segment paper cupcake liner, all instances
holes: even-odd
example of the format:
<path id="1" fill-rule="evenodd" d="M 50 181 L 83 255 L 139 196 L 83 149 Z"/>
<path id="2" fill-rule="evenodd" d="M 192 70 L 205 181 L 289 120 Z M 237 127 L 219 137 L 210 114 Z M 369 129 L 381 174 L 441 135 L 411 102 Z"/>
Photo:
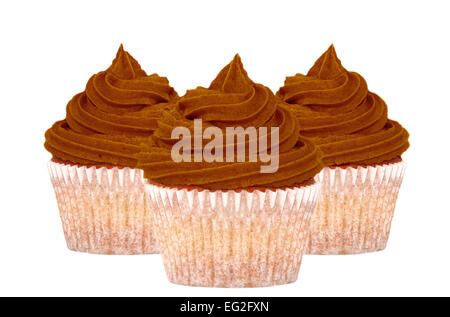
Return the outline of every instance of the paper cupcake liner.
<path id="1" fill-rule="evenodd" d="M 306 253 L 311 254 L 355 254 L 383 250 L 386 246 L 388 239 L 396 201 L 405 170 L 405 162 L 398 162 L 366 167 L 324 168 L 315 180 L 321 184 L 321 191 L 315 212 L 312 217 L 310 236 Z"/>
<path id="2" fill-rule="evenodd" d="M 50 161 L 48 165 L 50 176 L 55 192 L 67 245 L 70 250 L 100 254 L 140 254 L 159 253 L 159 248 L 153 230 L 152 219 L 145 193 L 143 174 L 140 169 L 74 166 Z"/>
<path id="3" fill-rule="evenodd" d="M 161 252 L 168 279 L 173 283 L 192 286 L 217 287 L 259 287 L 290 283 L 296 281 L 308 235 L 311 216 L 317 201 L 319 185 L 315 184 L 294 188 L 272 190 L 236 191 L 215 191 L 191 189 L 178 189 L 150 184 L 146 185 L 149 201 L 152 205 L 155 227 L 161 246 Z"/>

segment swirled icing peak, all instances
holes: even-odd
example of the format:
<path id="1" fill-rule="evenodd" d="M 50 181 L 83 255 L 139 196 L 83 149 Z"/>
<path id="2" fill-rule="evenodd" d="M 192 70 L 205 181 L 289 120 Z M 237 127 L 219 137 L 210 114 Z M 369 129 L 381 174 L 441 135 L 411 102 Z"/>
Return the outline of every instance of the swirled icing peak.
<path id="1" fill-rule="evenodd" d="M 143 169 L 146 177 L 158 183 L 170 186 L 197 186 L 210 189 L 234 189 L 258 186 L 269 187 L 281 187 L 299 184 L 311 178 L 321 170 L 322 166 L 319 152 L 312 142 L 299 138 L 299 128 L 296 119 L 279 98 L 272 93 L 269 88 L 251 81 L 243 67 L 240 57 L 236 55 L 230 63 L 223 68 L 208 88 L 199 87 L 193 90 L 188 90 L 186 94 L 178 100 L 173 108 L 165 110 L 158 124 L 158 128 L 146 144 L 142 147 L 142 151 L 138 156 L 138 167 Z M 188 159 L 175 163 L 171 152 L 175 144 L 179 142 L 178 138 L 172 139 L 172 132 L 179 127 L 185 128 L 189 133 L 189 143 L 193 148 Z M 251 144 L 259 144 L 263 137 L 267 142 L 267 154 L 278 146 L 279 150 L 278 160 L 279 164 L 274 173 L 261 173 L 261 166 L 268 164 L 261 159 L 264 148 L 259 146 L 256 157 L 252 160 L 250 153 Z M 195 160 L 195 153 L 204 153 L 212 137 L 204 137 L 210 127 L 220 134 L 220 141 L 213 152 L 223 159 L 208 161 L 200 155 L 200 160 Z M 227 138 L 231 135 L 229 128 L 235 129 L 240 127 L 250 130 L 255 129 L 256 134 L 249 133 L 243 140 L 229 142 Z M 245 160 L 240 160 L 237 151 L 239 144 L 245 144 Z M 199 144 L 191 139 L 199 134 L 203 136 Z M 278 131 L 278 141 L 273 143 L 276 137 L 274 130 Z M 196 130 L 200 118 L 202 126 Z M 228 158 L 229 148 L 234 150 Z M 214 140 L 219 138 L 216 133 Z"/>
<path id="2" fill-rule="evenodd" d="M 409 147 L 407 131 L 397 122 L 388 119 L 386 103 L 377 95 L 369 91 L 367 84 L 363 77 L 357 73 L 348 71 L 344 68 L 337 56 L 333 45 L 331 45 L 326 52 L 322 54 L 305 76 L 301 74 L 286 78 L 284 86 L 280 88 L 277 95 L 290 105 L 289 109 L 293 111 L 300 125 L 300 133 L 318 145 L 324 154 L 324 165 L 361 164 L 375 164 L 390 160 L 400 156 Z"/>
<path id="3" fill-rule="evenodd" d="M 139 150 L 139 144 L 152 134 L 157 126 L 157 121 L 163 109 L 167 107 L 169 102 L 177 98 L 177 94 L 169 84 L 168 80 L 155 74 L 148 76 L 138 63 L 121 45 L 114 60 L 109 68 L 92 76 L 87 83 L 85 91 L 74 96 L 67 105 L 65 120 L 56 122 L 45 134 L 46 140 L 44 146 L 55 158 L 77 164 L 107 164 L 133 167 L 137 164 L 136 155 Z"/>

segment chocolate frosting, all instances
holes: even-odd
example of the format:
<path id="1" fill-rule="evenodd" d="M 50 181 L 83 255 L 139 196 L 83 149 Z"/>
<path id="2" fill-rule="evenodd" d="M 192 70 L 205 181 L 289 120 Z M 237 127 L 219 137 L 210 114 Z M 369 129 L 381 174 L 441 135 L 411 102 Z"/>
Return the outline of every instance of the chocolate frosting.
<path id="1" fill-rule="evenodd" d="M 165 110 L 158 124 L 158 128 L 143 148 L 138 156 L 139 162 L 138 167 L 143 169 L 146 177 L 158 183 L 170 186 L 198 186 L 209 189 L 234 189 L 258 186 L 267 187 L 280 187 L 296 185 L 310 179 L 322 169 L 323 165 L 320 158 L 320 151 L 309 141 L 299 138 L 299 126 L 294 116 L 279 98 L 274 95 L 269 88 L 251 81 L 243 67 L 240 57 L 236 55 L 232 62 L 223 68 L 208 88 L 199 87 L 189 91 L 179 99 L 173 109 Z M 174 127 L 187 127 L 194 136 L 194 119 L 202 119 L 203 130 L 209 127 L 218 127 L 226 136 L 226 127 L 267 127 L 269 135 L 272 127 L 279 127 L 279 169 L 274 173 L 260 173 L 260 166 L 269 164 L 260 161 L 252 162 L 248 161 L 248 139 L 246 139 L 246 162 L 225 162 L 193 162 L 174 162 L 171 156 L 172 145 L 180 140 L 170 138 Z M 268 153 L 270 153 L 270 137 L 267 137 Z M 223 152 L 225 156 L 227 142 L 223 142 Z M 210 141 L 202 139 L 202 147 Z"/>
<path id="2" fill-rule="evenodd" d="M 377 95 L 369 91 L 367 84 L 363 77 L 357 73 L 348 71 L 342 66 L 332 44 L 329 49 L 317 60 L 306 76 L 301 74 L 286 78 L 284 86 L 280 88 L 277 95 L 290 105 L 289 109 L 293 111 L 300 125 L 300 133 L 318 145 L 324 154 L 323 160 L 326 166 L 348 164 L 377 164 L 398 157 L 409 147 L 408 138 L 408 133 L 398 122 L 388 119 L 386 103 Z"/>
<path id="3" fill-rule="evenodd" d="M 106 71 L 102 71 L 92 76 L 87 83 L 85 91 L 74 96 L 69 102 L 66 109 L 66 119 L 55 123 L 45 134 L 45 147 L 57 159 L 79 164 L 108 164 L 113 165 L 135 167 L 137 163 L 136 155 L 140 149 L 139 145 L 156 129 L 158 120 L 164 108 L 168 107 L 168 103 L 177 98 L 177 94 L 169 84 L 168 80 L 155 74 L 149 76 L 143 71 L 138 63 L 121 45 L 112 64 Z"/>

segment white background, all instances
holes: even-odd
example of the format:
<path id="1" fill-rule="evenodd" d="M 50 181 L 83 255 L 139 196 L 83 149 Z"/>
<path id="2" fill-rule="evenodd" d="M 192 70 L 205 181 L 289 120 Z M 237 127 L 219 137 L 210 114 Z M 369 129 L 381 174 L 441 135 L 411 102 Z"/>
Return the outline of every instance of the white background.
<path id="1" fill-rule="evenodd" d="M 0 148 L 0 295 L 147 296 L 336 296 L 450 295 L 450 260 L 449 155 L 450 95 L 449 6 L 447 1 L 331 1 L 327 2 L 253 1 L 161 1 L 157 3 L 130 1 L 77 1 L 2 1 L 0 5 L 0 124 L 2 142 Z M 403 157 L 408 166 L 400 193 L 387 250 L 378 253 L 352 256 L 304 256 L 298 282 L 290 285 L 256 289 L 216 289 L 184 287 L 170 284 L 166 279 L 160 256 L 102 256 L 71 252 L 66 247 L 53 191 L 47 172 L 46 164 L 51 155 L 43 149 L 44 132 L 54 121 L 64 118 L 66 104 L 73 95 L 82 90 L 91 75 L 108 67 L 121 42 L 147 72 L 167 76 L 181 96 L 189 88 L 207 85 L 238 51 L 251 78 L 276 90 L 282 85 L 285 76 L 307 71 L 316 59 L 333 42 L 344 67 L 364 75 L 371 90 L 379 94 L 388 104 L 390 117 L 401 122 L 409 131 L 411 147 Z"/>

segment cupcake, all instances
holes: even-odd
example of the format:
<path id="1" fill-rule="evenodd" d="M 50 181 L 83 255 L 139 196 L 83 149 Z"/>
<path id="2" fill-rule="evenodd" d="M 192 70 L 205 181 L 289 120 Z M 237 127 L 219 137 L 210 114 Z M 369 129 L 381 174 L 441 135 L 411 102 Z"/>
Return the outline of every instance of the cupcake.
<path id="1" fill-rule="evenodd" d="M 48 165 L 51 179 L 55 192 L 68 248 L 77 251 L 104 254 L 134 254 L 157 253 L 159 249 L 153 230 L 152 222 L 144 192 L 143 172 L 136 168 L 139 145 L 151 135 L 157 126 L 157 120 L 168 103 L 177 98 L 176 92 L 169 85 L 168 80 L 155 74 L 147 76 L 138 63 L 121 45 L 114 60 L 109 68 L 92 76 L 87 83 L 85 91 L 74 96 L 67 105 L 65 120 L 57 121 L 45 134 L 45 147 L 53 156 Z"/>
<path id="2" fill-rule="evenodd" d="M 348 254 L 370 252 L 384 249 L 388 240 L 395 204 L 405 168 L 401 155 L 409 146 L 408 133 L 398 122 L 388 119 L 386 103 L 377 95 L 369 91 L 367 84 L 363 77 L 357 73 L 347 71 L 342 65 L 336 54 L 334 47 L 331 47 L 317 60 L 306 76 L 301 74 L 286 78 L 285 84 L 276 94 L 289 104 L 299 123 L 301 135 L 318 145 L 323 154 L 323 161 L 326 166 L 316 179 L 321 183 L 321 194 L 312 221 L 310 239 L 307 252 L 314 254 Z"/>
<path id="3" fill-rule="evenodd" d="M 157 128 L 138 156 L 138 167 L 144 170 L 144 176 L 147 180 L 146 187 L 165 268 L 168 278 L 173 283 L 192 286 L 221 287 L 260 287 L 294 282 L 298 275 L 312 213 L 315 207 L 318 194 L 318 187 L 313 178 L 322 168 L 320 153 L 312 142 L 299 138 L 299 126 L 294 116 L 272 92 L 268 87 L 251 82 L 237 54 L 232 62 L 223 68 L 208 88 L 199 87 L 189 91 L 175 103 L 173 108 L 163 112 Z"/>

